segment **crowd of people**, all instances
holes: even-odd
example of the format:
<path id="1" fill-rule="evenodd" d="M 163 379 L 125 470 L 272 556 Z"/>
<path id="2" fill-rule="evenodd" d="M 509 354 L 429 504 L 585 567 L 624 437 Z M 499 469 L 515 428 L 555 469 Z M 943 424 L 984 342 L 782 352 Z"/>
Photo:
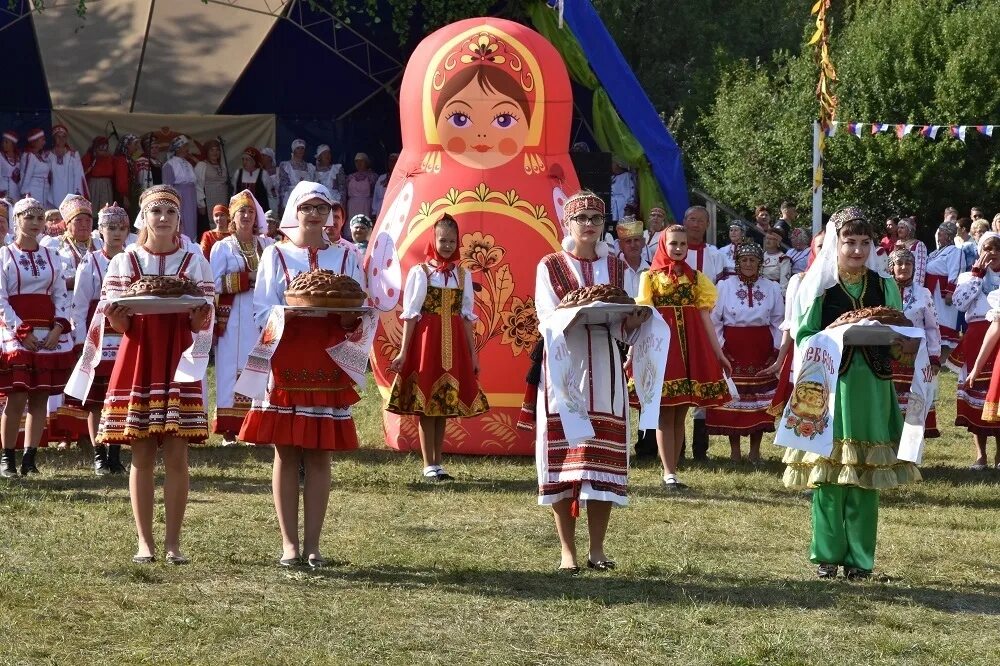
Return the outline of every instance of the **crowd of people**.
<path id="1" fill-rule="evenodd" d="M 329 495 L 331 452 L 358 448 L 351 407 L 360 400 L 353 376 L 328 351 L 347 344 L 362 353 L 373 343 L 375 316 L 361 312 L 312 314 L 286 308 L 285 290 L 298 275 L 321 268 L 351 277 L 364 288 L 366 242 L 386 179 L 371 173 L 362 154 L 351 177 L 329 161 L 329 147 L 319 146 L 316 165 L 304 162 L 305 144 L 297 140 L 277 179 L 263 178 L 262 151 L 248 148 L 233 181 L 237 194 L 213 176 L 220 146 L 208 145 L 204 162 L 189 163 L 186 137 L 176 137 L 160 183 L 105 192 L 136 204 L 137 215 L 112 200 L 95 205 L 85 166 L 81 192 L 63 191 L 58 209 L 48 209 L 57 179 L 20 180 L 22 197 L 0 200 L 0 227 L 7 239 L 0 253 L 0 390 L 4 397 L 0 475 L 9 478 L 39 473 L 37 449 L 48 441 L 90 440 L 97 474 L 125 474 L 121 445 L 131 447 L 130 494 L 138 537 L 137 563 L 153 562 L 153 468 L 158 449 L 164 451 L 167 560 L 184 564 L 179 535 L 187 500 L 187 446 L 219 433 L 227 445 L 240 441 L 274 447 L 273 485 L 284 566 L 323 566 L 320 538 Z M 1000 379 L 993 381 L 993 361 L 1000 332 L 1000 236 L 975 208 L 968 220 L 949 208 L 936 231 L 934 252 L 917 239 L 915 218 L 889 218 L 882 233 L 856 207 L 838 211 L 815 239 L 797 222 L 795 206 L 787 201 L 773 224 L 767 206 L 757 207 L 752 224 L 734 222 L 722 249 L 708 242 L 709 211 L 694 205 L 673 225 L 662 205 L 653 207 L 643 222 L 628 203 L 608 235 L 606 202 L 584 190 L 565 201 L 563 249 L 538 263 L 534 303 L 543 329 L 569 291 L 600 284 L 619 286 L 637 302 L 617 325 L 585 325 L 554 334 L 565 355 L 536 349 L 522 425 L 535 433 L 540 503 L 552 507 L 562 548 L 560 569 L 579 574 L 574 534 L 581 508 L 588 512 L 588 568 L 606 571 L 615 567 L 604 548 L 612 507 L 627 503 L 631 409 L 643 414 L 634 455 L 659 457 L 664 492 L 684 492 L 679 466 L 687 445 L 684 423 L 693 410 L 692 458 L 706 459 L 711 435 L 728 437 L 732 458 L 761 460 L 761 443 L 792 396 L 794 350 L 845 312 L 877 305 L 899 309 L 923 334 L 934 376 L 943 365 L 958 372 L 957 424 L 972 432 L 976 454 L 972 469 L 987 469 L 987 437 L 1000 437 Z M 914 372 L 912 363 L 884 347 L 846 351 L 839 372 L 835 451 L 827 458 L 788 449 L 784 482 L 791 488 L 813 488 L 813 557 L 820 576 L 864 577 L 873 570 L 878 491 L 920 479 L 918 470 L 895 456 Z M 425 480 L 451 481 L 441 456 L 446 419 L 475 417 L 491 408 L 480 385 L 473 324 L 477 317 L 472 274 L 461 267 L 459 221 L 446 213 L 436 221 L 425 261 L 409 271 L 403 290 L 401 347 L 386 369 L 396 375 L 385 409 L 417 418 Z M 136 312 L 120 302 L 134 282 L 148 276 L 177 276 L 195 283 L 204 301 L 184 312 Z M 214 226 L 199 236 L 187 223 L 209 209 Z M 214 351 L 217 379 L 214 400 L 206 394 L 205 372 Z M 924 423 L 927 438 L 940 435 L 933 408 Z M 669 331 L 669 347 L 657 353 L 649 340 Z M 565 396 L 588 386 L 569 414 Z M 300 474 L 304 475 L 302 539 L 299 530 Z M 653 398 L 647 384 L 659 376 Z"/>

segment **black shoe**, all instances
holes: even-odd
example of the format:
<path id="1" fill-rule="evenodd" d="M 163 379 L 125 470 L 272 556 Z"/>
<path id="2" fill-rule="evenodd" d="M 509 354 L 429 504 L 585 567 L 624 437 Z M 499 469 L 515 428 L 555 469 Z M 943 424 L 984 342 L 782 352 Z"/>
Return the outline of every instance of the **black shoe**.
<path id="1" fill-rule="evenodd" d="M 852 580 L 863 580 L 872 577 L 872 571 L 853 567 L 845 567 L 845 578 Z"/>
<path id="2" fill-rule="evenodd" d="M 638 437 L 635 446 L 635 456 L 639 459 L 648 459 L 657 457 L 658 453 L 655 436 L 656 430 L 639 430 Z"/>
<path id="3" fill-rule="evenodd" d="M 296 556 L 291 558 L 285 558 L 279 559 L 279 565 L 283 567 L 293 567 L 298 566 L 302 563 L 300 556 Z"/>
<path id="4" fill-rule="evenodd" d="M 35 460 L 37 452 L 37 448 L 31 447 L 33 448 L 26 448 L 23 455 L 20 470 L 21 476 L 27 476 L 30 474 L 40 474 Z"/>
<path id="5" fill-rule="evenodd" d="M 308 566 L 313 569 L 323 568 L 327 566 L 327 562 L 324 558 L 316 556 L 309 556 L 307 560 Z"/>
<path id="6" fill-rule="evenodd" d="M 94 466 L 95 474 L 99 476 L 105 476 L 111 474 L 111 469 L 108 457 L 108 450 L 106 446 L 102 445 L 94 445 Z"/>
<path id="7" fill-rule="evenodd" d="M 16 454 L 14 449 L 3 449 L 2 458 L 0 458 L 0 477 L 9 479 L 18 477 L 16 458 Z"/>
<path id="8" fill-rule="evenodd" d="M 819 564 L 817 568 L 817 574 L 820 579 L 833 579 L 837 577 L 838 569 L 838 565 L 834 564 Z"/>
<path id="9" fill-rule="evenodd" d="M 127 472 L 127 468 L 122 464 L 120 459 L 121 445 L 107 445 L 107 460 L 111 475 L 117 475 L 125 474 Z"/>
<path id="10" fill-rule="evenodd" d="M 595 562 L 588 559 L 587 565 L 589 569 L 594 569 L 600 571 L 614 570 L 616 567 L 616 563 L 612 560 L 600 560 Z"/>
<path id="11" fill-rule="evenodd" d="M 135 564 L 150 564 L 155 562 L 155 556 L 133 556 L 132 561 Z"/>
<path id="12" fill-rule="evenodd" d="M 454 481 L 454 477 L 449 474 L 442 469 L 438 471 L 436 477 L 437 481 L 442 482 L 450 481 Z"/>
<path id="13" fill-rule="evenodd" d="M 688 486 L 678 480 L 674 480 L 669 482 L 663 479 L 662 484 L 664 490 L 670 493 L 679 492 L 683 491 L 688 489 Z"/>
<path id="14" fill-rule="evenodd" d="M 708 460 L 709 439 L 706 423 L 704 419 L 694 419 L 693 424 L 692 459 L 701 461 Z"/>
<path id="15" fill-rule="evenodd" d="M 572 567 L 560 567 L 555 570 L 558 575 L 570 577 L 579 577 L 581 570 L 577 565 Z"/>

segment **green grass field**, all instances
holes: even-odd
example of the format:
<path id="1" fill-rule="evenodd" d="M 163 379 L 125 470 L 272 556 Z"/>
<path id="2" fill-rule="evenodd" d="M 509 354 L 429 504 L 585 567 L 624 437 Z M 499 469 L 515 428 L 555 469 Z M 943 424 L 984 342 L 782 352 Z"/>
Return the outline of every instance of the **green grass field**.
<path id="1" fill-rule="evenodd" d="M 277 567 L 280 542 L 270 494 L 269 449 L 203 447 L 191 450 L 192 489 L 183 539 L 190 566 L 132 565 L 135 540 L 125 478 L 96 478 L 76 450 L 42 453 L 42 476 L 0 485 L 0 664 L 810 664 L 1000 664 L 997 630 L 1000 602 L 1000 471 L 971 473 L 969 436 L 953 428 L 928 443 L 923 484 L 883 494 L 877 567 L 892 582 L 819 581 L 808 561 L 809 503 L 781 486 L 780 451 L 765 442 L 766 465 L 731 466 L 725 440 L 713 439 L 711 463 L 685 470 L 683 477 L 694 490 L 683 497 L 664 497 L 658 489 L 659 468 L 643 463 L 631 475 L 631 506 L 614 513 L 607 547 L 619 570 L 569 579 L 554 575 L 559 551 L 550 513 L 536 505 L 533 460 L 454 457 L 445 462 L 458 481 L 445 487 L 421 483 L 419 458 L 386 450 L 380 443 L 379 399 L 371 389 L 356 414 L 365 449 L 337 458 L 323 551 L 339 565 L 315 572 Z M 939 423 L 953 420 L 954 375 L 944 375 Z M 162 507 L 158 507 L 156 530 L 162 549 Z"/>

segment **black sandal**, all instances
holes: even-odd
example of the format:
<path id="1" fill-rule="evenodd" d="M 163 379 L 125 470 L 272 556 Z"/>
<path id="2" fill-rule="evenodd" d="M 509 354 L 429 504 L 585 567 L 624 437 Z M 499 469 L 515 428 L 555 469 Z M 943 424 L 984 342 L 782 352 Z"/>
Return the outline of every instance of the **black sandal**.
<path id="1" fill-rule="evenodd" d="M 588 568 L 600 571 L 616 570 L 616 563 L 612 560 L 599 560 L 595 562 L 588 559 L 587 564 Z"/>
<path id="2" fill-rule="evenodd" d="M 581 570 L 579 566 L 574 566 L 572 567 L 560 567 L 556 569 L 557 574 L 564 576 L 573 577 L 579 577 Z"/>
<path id="3" fill-rule="evenodd" d="M 833 579 L 837 577 L 838 565 L 822 563 L 817 566 L 817 574 L 820 579 Z"/>
<path id="4" fill-rule="evenodd" d="M 137 555 L 132 557 L 132 562 L 135 564 L 150 564 L 155 562 L 155 556 L 139 556 Z"/>

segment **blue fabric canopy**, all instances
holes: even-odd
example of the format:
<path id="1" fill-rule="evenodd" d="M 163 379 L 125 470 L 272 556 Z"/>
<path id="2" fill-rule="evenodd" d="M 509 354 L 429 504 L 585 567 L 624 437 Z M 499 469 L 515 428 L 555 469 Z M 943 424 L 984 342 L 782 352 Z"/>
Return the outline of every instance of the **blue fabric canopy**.
<path id="1" fill-rule="evenodd" d="M 589 0 L 566 0 L 563 5 L 563 17 L 587 58 L 591 68 L 608 94 L 620 116 L 645 151 L 655 176 L 676 219 L 680 221 L 689 205 L 688 191 L 682 163 L 681 150 L 663 123 L 607 29 Z M 549 0 L 550 6 L 558 3 L 554 0 Z"/>

